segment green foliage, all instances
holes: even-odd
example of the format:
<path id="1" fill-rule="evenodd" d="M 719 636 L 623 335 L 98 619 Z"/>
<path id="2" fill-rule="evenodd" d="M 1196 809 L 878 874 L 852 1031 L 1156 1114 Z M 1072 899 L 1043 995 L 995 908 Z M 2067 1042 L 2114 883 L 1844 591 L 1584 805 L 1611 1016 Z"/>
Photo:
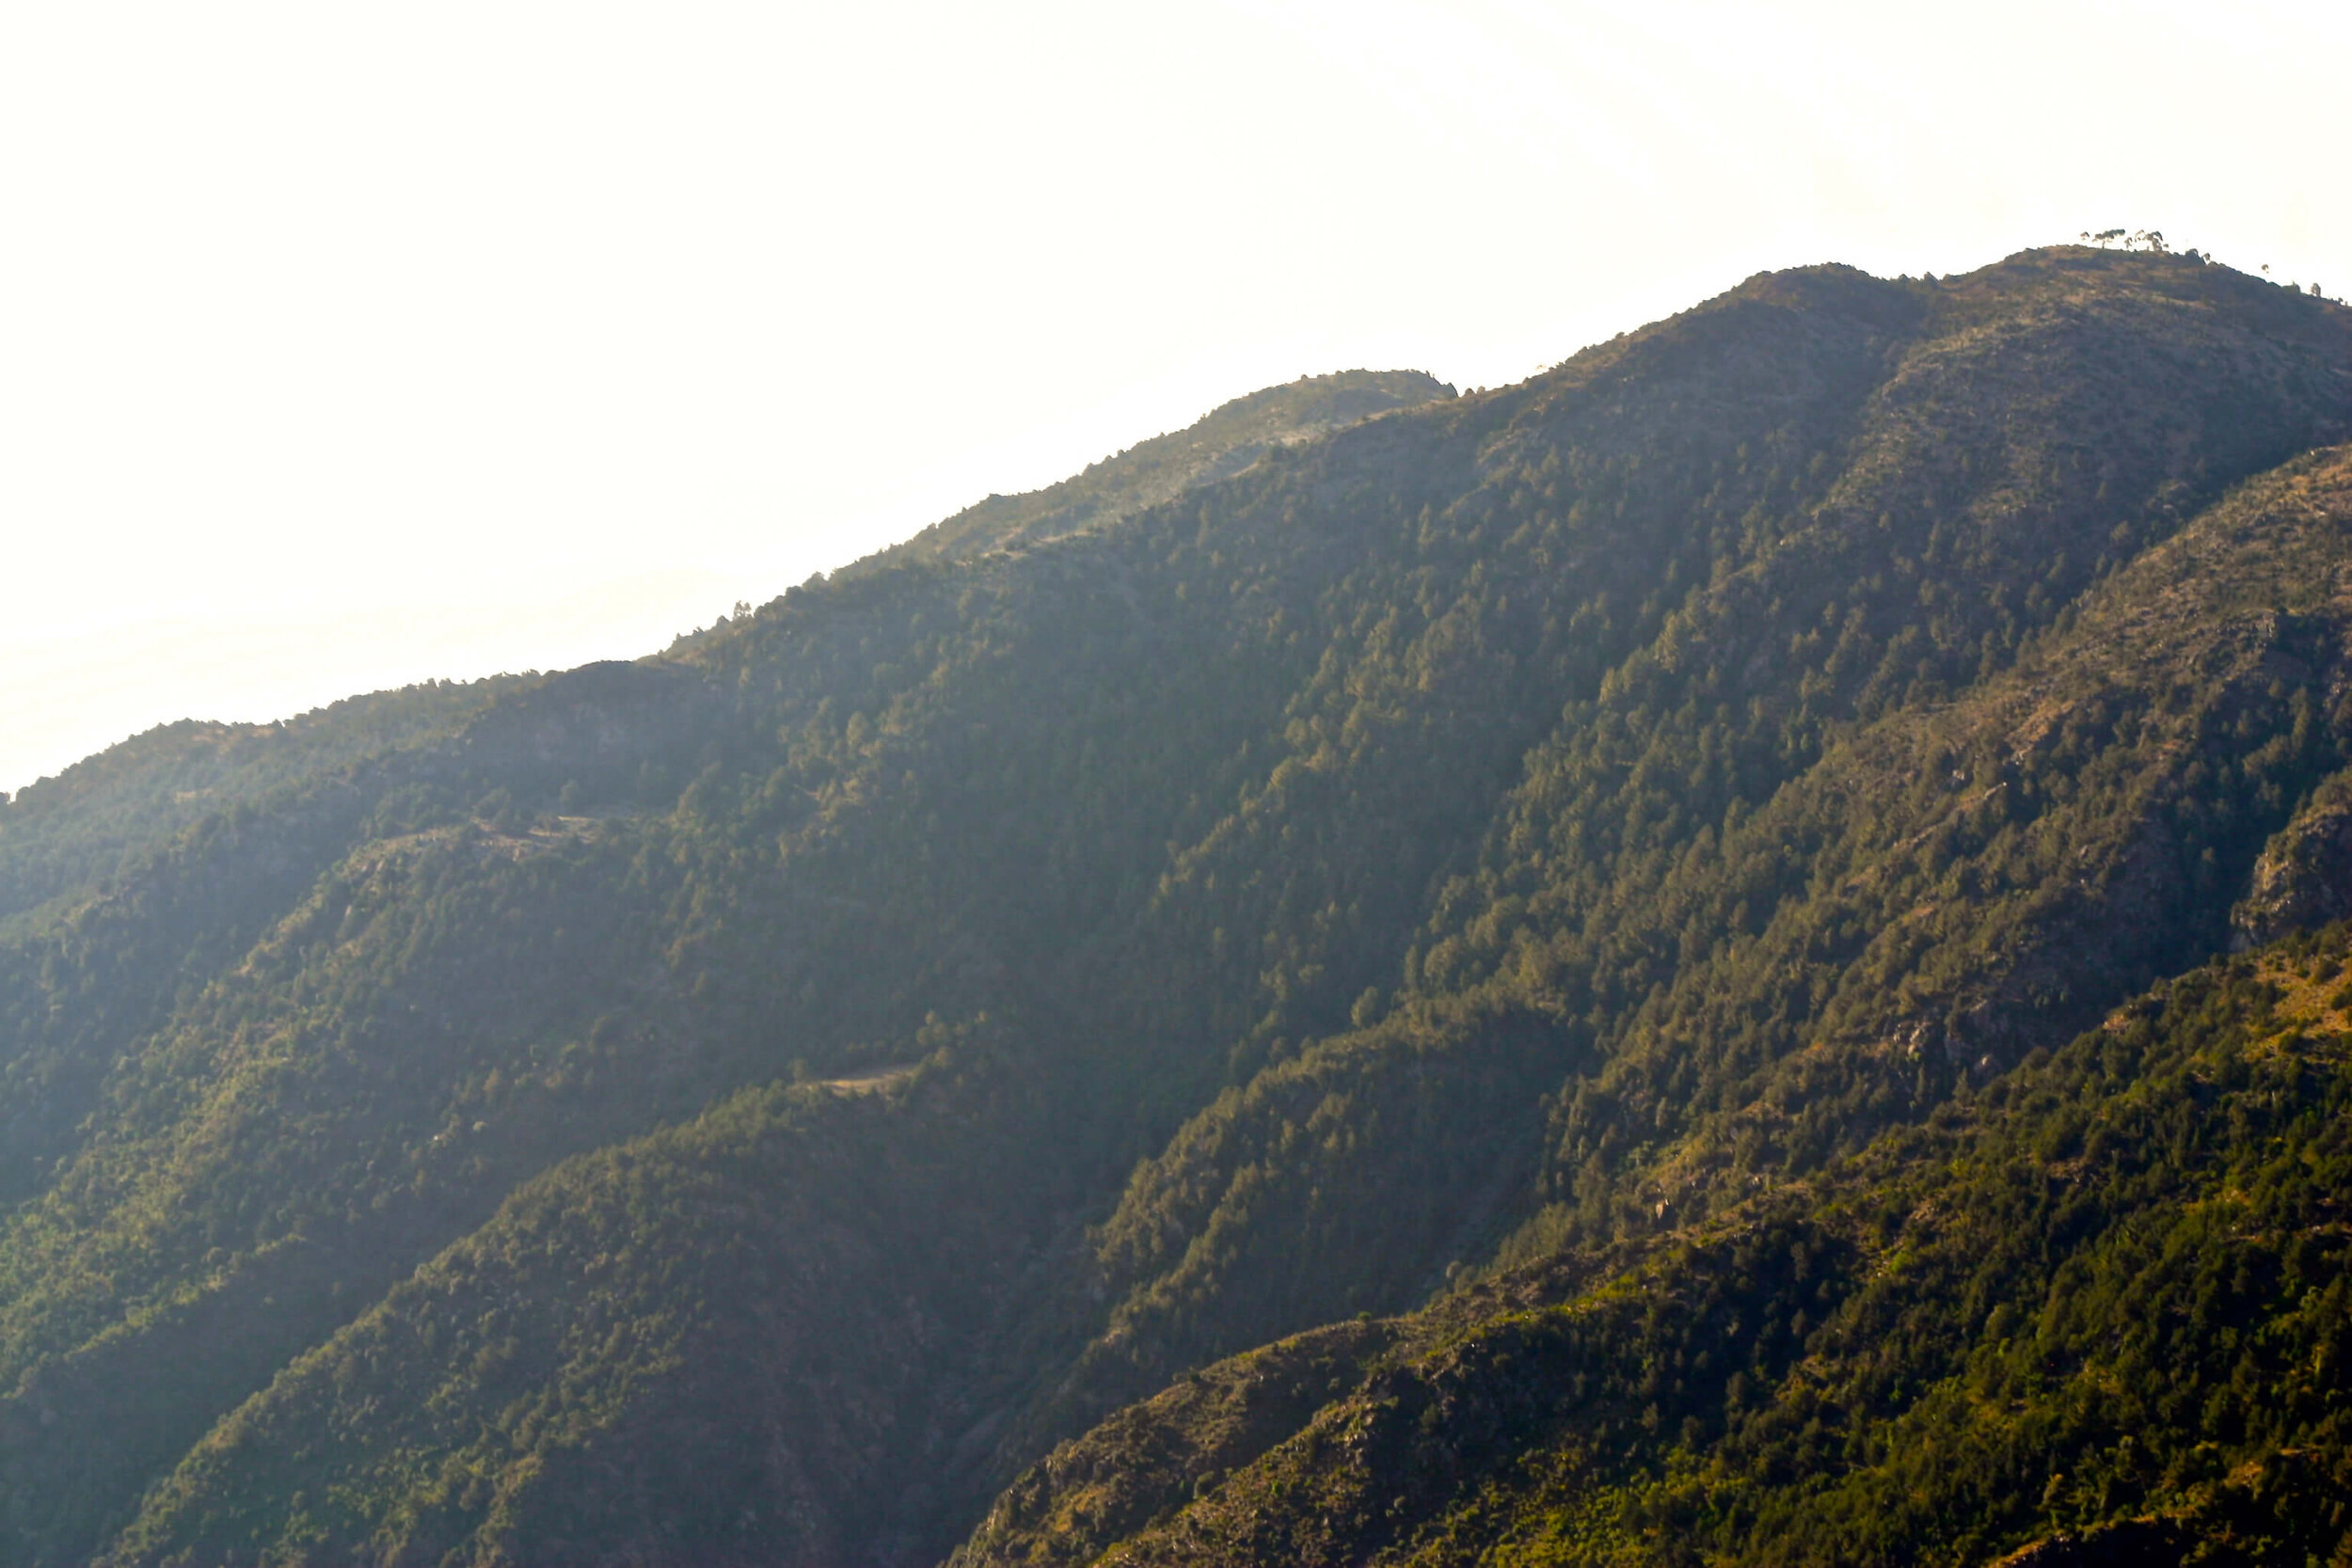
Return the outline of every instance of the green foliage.
<path id="1" fill-rule="evenodd" d="M 210 1560 L 275 1553 L 329 1560 L 437 1560 L 450 1550 L 567 1561 L 598 1555 L 610 1540 L 656 1538 L 694 1561 L 831 1560 L 848 1554 L 853 1525 L 906 1513 L 908 1434 L 895 1413 L 930 1381 L 950 1376 L 986 1323 L 993 1251 L 1019 1243 L 976 1196 L 1048 1214 L 1061 1197 L 1012 1154 L 1049 1123 L 1054 1107 L 980 1022 L 971 1029 L 930 1028 L 911 1049 L 929 1052 L 915 1069 L 867 1094 L 815 1085 L 744 1092 L 679 1127 L 576 1159 L 522 1186 L 493 1217 L 284 1373 L 193 1449 L 121 1539 L 119 1561 L 144 1561 L 170 1547 Z M 858 1399 L 839 1400 L 843 1366 L 859 1368 Z M 829 1288 L 846 1275 L 866 1284 L 858 1296 Z"/>
<path id="2" fill-rule="evenodd" d="M 1357 371 L 1300 379 L 1231 401 L 1183 431 L 1153 436 L 1039 492 L 990 498 L 848 569 L 852 577 L 911 562 L 967 561 L 993 550 L 1015 549 L 1103 527 L 1194 488 L 1239 473 L 1274 451 L 1385 412 L 1453 397 L 1454 388 L 1422 372 Z"/>
<path id="3" fill-rule="evenodd" d="M 2006 1079 L 2161 976 L 2327 913 L 2352 729 L 2340 677 L 2350 459 L 2352 336 L 2344 310 L 2181 258 L 2066 249 L 1931 285 L 1824 268 L 1771 276 L 1507 390 L 1456 400 L 1425 377 L 1346 375 L 1269 389 L 1037 496 L 999 501 L 640 663 L 382 698 L 271 733 L 144 737 L 0 812 L 0 1560 L 827 1560 L 942 1553 L 1061 1439 L 1113 1421 L 1007 1495 L 991 1528 L 1060 1562 L 1163 1531 L 1266 1557 L 1485 1543 L 1535 1556 L 1680 1541 L 1706 1551 L 1961 1553 L 2126 1506 L 2001 1513 L 1993 1492 L 1910 1513 L 1795 1413 L 1825 1323 L 1878 1324 L 1924 1357 L 1838 1398 L 1839 1419 L 1933 1436 L 1960 1332 L 2058 1278 L 1951 1251 L 1934 1287 L 1983 1297 L 1958 1327 L 1893 1294 L 1943 1232 L 1864 1209 L 2012 1126 L 2092 1149 L 2108 1081 L 2062 1079 L 2087 1045 Z M 2175 1199 L 2135 1188 L 2038 1244 L 2056 1260 Z M 2079 1478 L 2114 1409 L 2089 1406 L 2025 1437 Z M 2244 1516 L 2225 1474 L 2151 1493 L 2178 1520 Z M 2233 1450 L 2251 1464 L 2312 1425 L 2287 1405 Z M 2002 1083 L 2055 1085 L 2056 1121 L 1994 1099 Z M 1306 1535 L 1216 1535 L 1241 1503 Z M 2030 1229 L 1988 1186 L 1946 1194 Z M 1187 1370 L 1277 1340 L 1246 1370 Z"/>
<path id="4" fill-rule="evenodd" d="M 1109 1400 L 1135 1396 L 1182 1364 L 1364 1306 L 1401 1307 L 1501 1227 L 1521 1226 L 1505 1258 L 1704 1215 L 1714 1204 L 1813 1168 L 2079 1025 L 2136 989 L 2223 945 L 2230 897 L 2300 799 L 2344 759 L 2347 726 L 2330 672 L 2342 623 L 2329 588 L 2344 560 L 2344 467 L 2339 458 L 2289 468 L 2234 497 L 2093 582 L 1954 699 L 1932 682 L 1874 718 L 1868 678 L 1848 669 L 1848 708 L 1837 708 L 1837 642 L 1775 643 L 1750 578 L 1778 567 L 1698 572 L 1683 625 L 1724 624 L 1756 649 L 1737 675 L 1720 656 L 1666 660 L 1639 646 L 1527 756 L 1473 869 L 1438 887 L 1387 1022 L 1330 1038 L 1204 1111 L 1133 1182 L 1104 1235 L 1104 1264 L 1132 1293 L 1100 1361 Z M 1802 578 L 1790 588 L 1871 609 L 1882 590 L 1860 565 Z M 1812 522 L 1806 548 L 1885 552 L 1878 525 L 1837 532 Z M 1966 338 L 1963 371 L 2006 386 Z M 1355 1219 L 1382 1238 L 1372 1260 Z"/>
<path id="5" fill-rule="evenodd" d="M 1090 1561 L 1104 1544 L 1089 1506 L 1111 1479 L 1153 1474 L 1176 1454 L 1210 1481 L 1149 1518 L 1120 1517 L 1122 1563 L 1674 1560 L 1774 1563 L 1974 1563 L 2040 1535 L 2083 1531 L 2138 1560 L 2299 1563 L 2343 1539 L 2352 1250 L 2338 1216 L 2352 1188 L 2352 1021 L 2326 1000 L 2352 973 L 2352 937 L 2340 928 L 2189 975 L 1847 1163 L 1653 1246 L 1635 1268 L 1535 1266 L 1391 1325 L 1353 1386 L 1223 1474 L 1204 1468 L 1222 1453 L 1197 1441 L 1205 1407 L 1171 1394 L 1067 1446 L 1004 1497 L 958 1560 L 964 1565 Z M 1300 1359 L 1312 1338 L 1207 1370 L 1213 1386 Z"/>
<path id="6" fill-rule="evenodd" d="M 259 802 L 279 788 L 444 733 L 524 678 L 502 676 L 467 685 L 431 683 L 339 702 L 292 720 L 273 724 L 223 724 L 185 721 L 151 730 L 0 800 L 0 932 L 22 928 L 34 911 L 120 878 L 184 830 L 239 805 Z"/>

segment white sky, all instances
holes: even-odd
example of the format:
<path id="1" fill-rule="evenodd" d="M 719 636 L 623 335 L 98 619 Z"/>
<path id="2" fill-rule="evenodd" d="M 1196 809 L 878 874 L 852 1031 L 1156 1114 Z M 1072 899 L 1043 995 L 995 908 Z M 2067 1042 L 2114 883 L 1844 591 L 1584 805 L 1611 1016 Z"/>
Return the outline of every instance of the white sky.
<path id="1" fill-rule="evenodd" d="M 1183 5 L 501 4 L 24 3 L 0 7 L 0 788 L 13 788 L 155 721 L 281 716 L 360 689 L 644 653 L 723 610 L 866 553 L 988 492 L 1034 488 L 1242 392 L 1312 371 L 1419 366 L 1465 386 L 1503 383 L 1772 267 L 1839 259 L 1883 273 L 1962 270 L 2090 228 L 2144 227 L 2277 278 L 2352 285 L 2352 204 L 2344 201 L 2352 6 L 2309 4 L 1577 5 L 1484 0 L 1194 0 Z"/>

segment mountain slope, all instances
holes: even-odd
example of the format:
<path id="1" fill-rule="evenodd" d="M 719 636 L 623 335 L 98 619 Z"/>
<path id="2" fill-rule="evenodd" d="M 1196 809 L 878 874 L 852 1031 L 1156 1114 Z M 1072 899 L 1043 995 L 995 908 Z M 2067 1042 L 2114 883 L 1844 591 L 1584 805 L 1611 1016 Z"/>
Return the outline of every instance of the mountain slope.
<path id="1" fill-rule="evenodd" d="M 1308 377 L 1234 399 L 1184 430 L 1149 438 L 1043 490 L 1008 497 L 995 495 L 848 569 L 855 576 L 898 564 L 968 560 L 993 549 L 1015 548 L 1108 526 L 1136 512 L 1171 499 L 1186 490 L 1239 473 L 1273 451 L 1356 423 L 1375 415 L 1453 397 L 1454 388 L 1420 372 L 1357 372 Z"/>
<path id="2" fill-rule="evenodd" d="M 222 724 L 186 721 L 155 729 L 0 800 L 0 931 L 55 899 L 69 899 L 142 863 L 182 832 L 240 804 L 257 803 L 278 788 L 392 749 L 446 733 L 519 678 L 504 675 L 468 685 L 429 684 L 347 700 L 280 723 Z"/>
<path id="3" fill-rule="evenodd" d="M 1854 526 L 1843 489 L 1745 571 L 1708 570 L 1665 624 L 1535 749 L 1475 871 L 1439 893 L 1383 1027 L 1332 1040 L 1208 1111 L 1138 1175 L 1104 1233 L 1104 1266 L 1129 1293 L 1096 1356 L 1136 1366 L 1104 1397 L 1133 1397 L 1184 1364 L 1356 1309 L 1400 1307 L 1548 1195 L 1522 1249 L 1705 1209 L 1707 1179 L 1741 1187 L 1856 1146 L 1887 1118 L 1922 1115 L 1963 1072 L 1990 1070 L 2224 942 L 2229 896 L 2297 796 L 2340 761 L 2341 627 L 2341 463 L 2244 499 L 2076 603 L 2047 597 L 2040 635 L 2015 624 L 2046 574 L 2001 564 L 2000 549 L 2027 558 L 2046 531 L 2001 542 L 2018 502 L 2007 479 L 1980 509 L 1989 539 L 1948 546 L 1969 562 L 1946 578 L 1930 557 L 1969 504 L 1920 510 L 1920 555 L 1906 558 L 1892 523 Z M 1953 704 L 1938 644 L 1963 657 L 1990 639 L 2026 656 L 2027 671 L 1989 674 Z M 1979 331 L 1914 357 L 1964 362 L 1946 403 L 1996 408 Z M 2082 532 L 2177 530 L 2167 480 L 2145 473 L 2131 522 Z M 1876 639 L 1868 617 L 1905 606 L 1913 625 Z M 1807 558 L 1772 599 L 1758 600 L 1792 551 Z M 1892 670 L 1911 699 L 1872 719 Z M 2015 570 L 2033 585 L 2006 609 L 1999 572 Z M 2219 551 L 2200 594 L 2175 580 Z M 2023 426 L 2037 454 L 2065 425 Z M 2010 623 L 1977 636 L 1970 615 Z"/>
<path id="4" fill-rule="evenodd" d="M 1051 1455 L 1000 1498 L 959 1564 L 1562 1561 L 1973 1563 L 2057 1530 L 2081 1532 L 2089 1560 L 2297 1563 L 2342 1550 L 2346 1341 L 2352 1326 L 2346 1199 L 2352 941 L 2341 927 L 2187 975 L 2121 1010 L 2102 1026 L 1827 1171 L 1651 1245 L 1643 1259 L 1537 1265 L 1450 1296 L 1416 1318 L 1312 1333 L 1217 1366 Z M 1225 1413 L 1236 1404 L 1267 1418 L 1235 1441 Z"/>
<path id="5" fill-rule="evenodd" d="M 1991 1085 L 2163 975 L 2327 909 L 2346 755 L 2344 543 L 2352 322 L 2342 309 L 2191 261 L 2062 248 L 1932 284 L 1823 268 L 1768 276 L 1516 388 L 1329 423 L 1314 382 L 1227 411 L 1230 464 L 1153 450 L 1025 513 L 805 587 L 663 658 L 522 682 L 404 743 L 293 775 L 0 943 L 0 1488 L 9 1560 L 920 1560 L 945 1553 L 1052 1446 L 1216 1358 L 1335 1321 L 1277 1417 L 1243 1403 L 1167 1450 L 1238 1456 L 1406 1342 L 1349 1319 L 1412 1311 L 1467 1276 L 1530 1301 L 1669 1256 Z M 1141 1498 L 1182 1464 L 1112 1457 L 1102 1485 Z M 1727 1275 L 1762 1304 L 1797 1286 L 1760 1261 Z"/>

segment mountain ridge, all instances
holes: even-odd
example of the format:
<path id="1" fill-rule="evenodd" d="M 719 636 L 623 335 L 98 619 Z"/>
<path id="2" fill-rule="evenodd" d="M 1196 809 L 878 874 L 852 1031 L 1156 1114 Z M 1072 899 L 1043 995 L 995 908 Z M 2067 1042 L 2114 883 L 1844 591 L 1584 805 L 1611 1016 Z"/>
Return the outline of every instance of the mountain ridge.
<path id="1" fill-rule="evenodd" d="M 1869 1307 L 1880 1230 L 1805 1209 L 1809 1193 L 1865 1209 L 1926 1180 L 1956 1107 L 2039 1139 L 2038 1083 L 2088 1117 L 2130 1087 L 2093 1061 L 2099 1020 L 2201 965 L 2242 1022 L 2330 899 L 2351 726 L 2351 312 L 2190 260 L 2056 247 L 1931 284 L 1827 267 L 1768 275 L 1512 388 L 1455 398 L 1426 378 L 1368 378 L 1368 397 L 1420 399 L 1323 430 L 1312 413 L 1355 380 L 1295 383 L 1172 494 L 1139 501 L 1161 451 L 790 594 L 660 657 L 450 696 L 390 744 L 237 775 L 241 800 L 138 857 L 108 806 L 36 843 L 44 864 L 120 867 L 0 940 L 0 1560 L 925 1561 L 1154 1556 L 1777 1554 L 1986 1560 L 2055 1519 L 2002 1504 L 1838 1544 L 1788 1524 L 1784 1486 L 1878 1486 L 1873 1457 L 1774 1459 L 1692 1491 L 1680 1466 L 1766 1452 L 1692 1393 L 1586 1411 L 1575 1377 L 1639 1389 L 1643 1356 L 1751 1356 L 1745 1388 L 1781 1387 L 1804 1359 L 1754 1326 L 1813 1290 L 1787 1248 L 1830 1248 L 1817 1322 Z M 1451 1366 L 1481 1390 L 1383 1437 L 1417 1481 L 1295 1448 L 1303 1432 L 1356 1430 Z M 2069 1501 L 2065 1528 L 2104 1528 L 2153 1497 L 2181 1542 L 2249 1518 L 2230 1481 Z M 1959 1372 L 1927 1359 L 1840 1419 L 1892 1422 Z M 2318 1007 L 2298 1095 L 2331 1106 L 2333 1010 Z M 2176 1065 L 2221 1049 L 2169 1013 L 2137 1050 Z M 1509 1341 L 1534 1370 L 1499 1383 L 1459 1346 Z M 2172 1226 L 2175 1198 L 2123 1196 L 2118 1225 Z M 1480 1526 L 1447 1474 L 1502 1488 Z M 1265 1407 L 1234 1362 L 1272 1345 Z M 1723 1239 L 1769 1211 L 1774 1252 Z M 2287 1466 L 2280 1429 L 2232 1450 Z M 919 1064 L 866 1094 L 825 1086 Z"/>

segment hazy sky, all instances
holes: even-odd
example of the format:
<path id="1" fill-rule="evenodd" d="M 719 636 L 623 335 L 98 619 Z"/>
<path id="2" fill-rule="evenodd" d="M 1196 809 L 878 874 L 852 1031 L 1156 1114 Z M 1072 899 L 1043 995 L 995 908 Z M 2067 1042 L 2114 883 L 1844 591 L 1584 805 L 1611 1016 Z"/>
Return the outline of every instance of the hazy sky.
<path id="1" fill-rule="evenodd" d="M 2352 205 L 2344 201 L 2352 7 L 2315 4 L 1613 5 L 1195 0 L 1180 5 L 291 4 L 72 4 L 0 6 L 0 788 L 13 788 L 149 724 L 183 716 L 266 719 L 367 688 L 628 655 L 890 541 L 988 492 L 1032 488 L 1257 386 L 1335 368 L 1420 366 L 1464 386 L 1507 382 L 1771 267 L 1840 259 L 1883 273 L 1961 270 L 2090 228 L 2143 227 L 2283 279 L 2352 284 Z"/>

